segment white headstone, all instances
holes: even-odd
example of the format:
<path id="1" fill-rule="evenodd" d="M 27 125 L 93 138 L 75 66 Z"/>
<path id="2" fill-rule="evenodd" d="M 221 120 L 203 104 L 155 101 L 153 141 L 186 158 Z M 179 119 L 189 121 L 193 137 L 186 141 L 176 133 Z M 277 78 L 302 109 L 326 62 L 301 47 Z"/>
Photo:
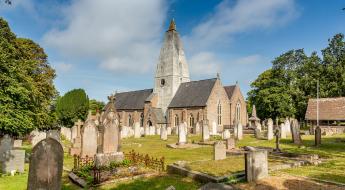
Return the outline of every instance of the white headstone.
<path id="1" fill-rule="evenodd" d="M 227 139 L 230 138 L 231 134 L 230 135 L 230 130 L 228 129 L 226 129 L 224 130 L 222 135 L 223 139 Z"/>
<path id="2" fill-rule="evenodd" d="M 144 127 L 140 127 L 140 133 L 141 135 L 145 135 L 145 128 Z"/>
<path id="3" fill-rule="evenodd" d="M 155 135 L 155 127 L 154 126 L 150 126 L 149 129 L 149 135 Z"/>
<path id="4" fill-rule="evenodd" d="M 34 135 L 32 137 L 31 144 L 34 146 L 39 142 L 44 139 L 46 138 L 46 133 L 44 132 L 40 132 L 37 130 L 34 131 L 30 134 Z"/>
<path id="5" fill-rule="evenodd" d="M 167 131 L 166 126 L 163 126 L 159 129 L 161 130 L 160 133 L 160 138 L 163 140 L 167 140 Z"/>
<path id="6" fill-rule="evenodd" d="M 284 122 L 286 134 L 289 135 L 291 135 L 291 125 L 290 127 L 291 124 L 288 118 L 286 118 L 285 122 Z"/>
<path id="7" fill-rule="evenodd" d="M 284 138 L 286 138 L 286 133 L 285 124 L 283 123 L 282 122 L 280 126 L 281 134 L 280 132 L 281 136 L 282 140 Z"/>
<path id="8" fill-rule="evenodd" d="M 267 134 L 267 138 L 268 140 L 272 140 L 274 138 L 273 127 L 273 120 L 270 118 L 269 117 L 267 124 L 267 128 L 268 126 L 267 130 L 268 130 Z"/>
<path id="9" fill-rule="evenodd" d="M 212 135 L 216 135 L 217 133 L 217 125 L 215 121 L 213 121 L 212 124 Z"/>
<path id="10" fill-rule="evenodd" d="M 185 144 L 187 141 L 186 132 L 186 128 L 184 124 L 185 123 L 181 123 L 179 126 L 179 131 L 178 140 L 178 144 Z"/>
<path id="11" fill-rule="evenodd" d="M 171 135 L 172 133 L 172 128 L 171 127 L 167 127 L 167 135 Z"/>
<path id="12" fill-rule="evenodd" d="M 139 122 L 136 122 L 134 125 L 134 138 L 140 138 L 141 134 L 140 132 L 141 128 L 140 130 L 140 126 Z"/>
<path id="13" fill-rule="evenodd" d="M 204 141 L 208 141 L 210 137 L 209 130 L 209 129 L 208 125 L 204 122 L 202 126 L 202 140 Z"/>
<path id="14" fill-rule="evenodd" d="M 72 143 L 73 141 L 77 136 L 78 132 L 78 126 L 74 125 L 71 129 L 71 139 Z"/>
<path id="15" fill-rule="evenodd" d="M 194 127 L 193 129 L 193 133 L 196 134 L 200 134 L 200 126 L 199 122 L 197 122 Z"/>
<path id="16" fill-rule="evenodd" d="M 150 130 L 149 126 L 147 126 L 144 128 L 144 132 L 145 136 L 151 135 L 150 134 Z"/>
<path id="17" fill-rule="evenodd" d="M 243 138 L 243 128 L 241 123 L 239 122 L 236 127 L 237 127 L 237 132 L 236 137 L 238 140 L 242 140 Z"/>

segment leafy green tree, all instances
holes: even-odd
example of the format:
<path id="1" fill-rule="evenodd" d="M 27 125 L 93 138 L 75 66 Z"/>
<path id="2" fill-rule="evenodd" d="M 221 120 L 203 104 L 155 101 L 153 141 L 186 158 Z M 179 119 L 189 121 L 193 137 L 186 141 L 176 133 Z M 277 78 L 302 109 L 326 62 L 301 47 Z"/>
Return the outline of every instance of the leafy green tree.
<path id="1" fill-rule="evenodd" d="M 94 114 L 98 111 L 100 111 L 100 113 L 105 105 L 105 103 L 101 101 L 98 101 L 94 99 L 91 99 L 89 102 L 89 108 L 92 112 L 92 114 Z"/>
<path id="2" fill-rule="evenodd" d="M 28 133 L 35 128 L 51 128 L 56 121 L 51 111 L 51 103 L 57 93 L 53 84 L 53 80 L 55 77 L 55 71 L 48 65 L 47 56 L 44 51 L 39 45 L 28 39 L 18 38 L 11 31 L 6 21 L 0 18 L 0 132 L 15 135 L 22 135 Z"/>
<path id="3" fill-rule="evenodd" d="M 85 120 L 86 117 L 89 109 L 89 101 L 88 97 L 83 89 L 73 89 L 57 100 L 56 108 L 56 112 L 58 117 L 59 123 L 67 127 L 72 127 L 75 121 L 79 119 Z"/>

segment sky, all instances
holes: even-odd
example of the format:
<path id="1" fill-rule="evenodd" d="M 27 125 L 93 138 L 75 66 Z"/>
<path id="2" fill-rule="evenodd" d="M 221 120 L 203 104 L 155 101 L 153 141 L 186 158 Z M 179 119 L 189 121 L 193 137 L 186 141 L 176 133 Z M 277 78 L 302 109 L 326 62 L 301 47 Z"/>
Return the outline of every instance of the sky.
<path id="1" fill-rule="evenodd" d="M 219 72 L 223 86 L 238 83 L 245 97 L 250 88 L 250 84 L 257 78 L 259 74 L 271 67 L 271 62 L 276 57 L 291 49 L 299 49 L 303 48 L 308 55 L 315 51 L 321 54 L 321 50 L 326 47 L 330 38 L 338 33 L 345 33 L 345 1 L 340 0 L 200 0 L 64 0 L 12 0 L 12 6 L 0 2 L 0 16 L 7 20 L 12 30 L 17 36 L 32 39 L 45 49 L 50 64 L 56 71 L 57 76 L 54 81 L 56 87 L 61 95 L 75 88 L 84 88 L 90 98 L 105 101 L 110 93 L 153 88 L 155 68 L 165 32 L 171 19 L 175 20 L 178 31 L 182 39 L 192 80 L 214 78 Z"/>

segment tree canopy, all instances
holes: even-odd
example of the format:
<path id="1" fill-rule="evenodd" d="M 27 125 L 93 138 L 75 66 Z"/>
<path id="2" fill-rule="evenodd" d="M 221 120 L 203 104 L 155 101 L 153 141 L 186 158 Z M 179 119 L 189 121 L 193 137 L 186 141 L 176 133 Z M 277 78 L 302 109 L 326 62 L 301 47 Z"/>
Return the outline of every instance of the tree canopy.
<path id="1" fill-rule="evenodd" d="M 53 84 L 53 80 L 55 77 L 55 72 L 50 66 L 47 60 L 47 56 L 42 48 L 30 39 L 18 38 L 11 31 L 7 23 L 4 19 L 0 18 L 0 131 L 7 134 L 18 135 L 26 134 L 35 128 L 49 128 L 54 124 L 55 118 L 51 111 L 51 104 L 57 93 Z"/>
<path id="2" fill-rule="evenodd" d="M 68 127 L 72 127 L 75 121 L 79 120 L 77 119 L 85 120 L 86 117 L 89 109 L 89 101 L 88 97 L 83 89 L 73 89 L 65 94 L 64 96 L 60 97 L 57 101 L 56 107 L 56 111 L 59 121 L 60 124 L 65 126 Z"/>
<path id="3" fill-rule="evenodd" d="M 317 82 L 319 79 L 320 87 L 320 97 L 334 97 L 345 96 L 345 43 L 343 34 L 336 34 L 329 42 L 328 47 L 322 50 L 322 60 L 315 51 L 309 56 L 306 55 L 303 49 L 291 50 L 279 56 L 272 61 L 272 68 L 265 71 L 251 84 L 252 89 L 248 93 L 248 101 L 250 105 L 256 104 L 257 113 L 260 118 L 271 118 L 292 116 L 303 120 L 307 106 L 308 98 L 315 98 L 317 91 Z"/>
<path id="4" fill-rule="evenodd" d="M 98 101 L 94 99 L 91 99 L 89 102 L 89 108 L 92 112 L 92 114 L 95 114 L 98 110 L 100 113 L 105 105 L 105 103 L 101 101 Z"/>

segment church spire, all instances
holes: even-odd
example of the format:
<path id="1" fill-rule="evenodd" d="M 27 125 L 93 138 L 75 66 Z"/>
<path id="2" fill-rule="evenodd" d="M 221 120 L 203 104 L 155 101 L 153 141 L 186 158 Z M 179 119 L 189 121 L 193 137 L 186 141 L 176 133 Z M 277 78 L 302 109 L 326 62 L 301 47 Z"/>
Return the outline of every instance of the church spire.
<path id="1" fill-rule="evenodd" d="M 168 31 L 172 31 L 172 30 L 176 31 L 176 25 L 174 20 L 173 18 L 170 22 L 169 28 Z"/>

